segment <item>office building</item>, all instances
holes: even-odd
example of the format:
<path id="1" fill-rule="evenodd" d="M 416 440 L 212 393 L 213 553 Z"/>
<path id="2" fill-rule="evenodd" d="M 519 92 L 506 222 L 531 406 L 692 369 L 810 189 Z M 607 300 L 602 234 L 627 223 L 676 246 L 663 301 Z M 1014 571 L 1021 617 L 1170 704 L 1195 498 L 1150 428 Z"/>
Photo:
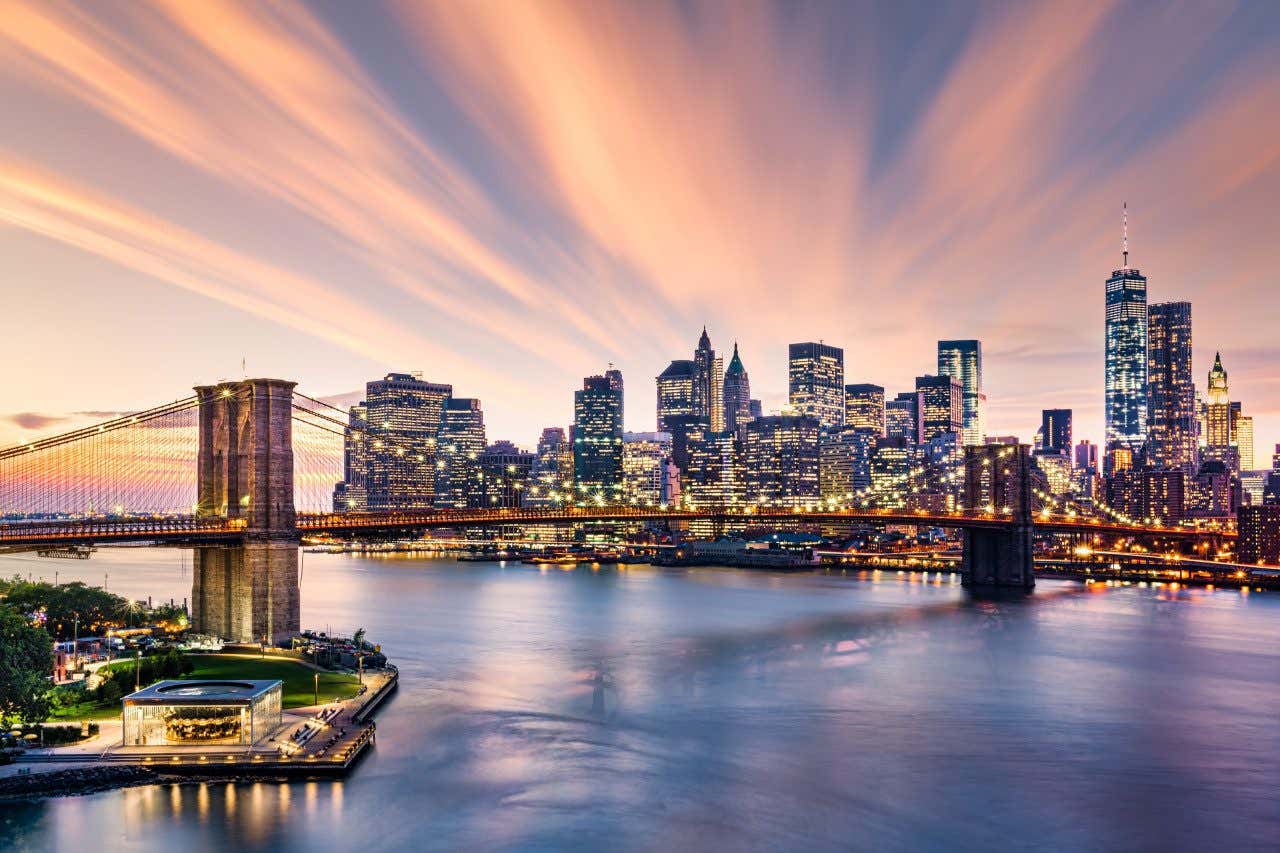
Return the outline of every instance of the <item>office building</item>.
<path id="1" fill-rule="evenodd" d="M 362 402 L 348 409 L 348 425 L 344 432 L 344 480 L 335 486 L 332 509 L 336 512 L 362 512 L 368 510 L 368 494 L 366 482 L 368 475 L 370 441 L 367 430 L 368 422 L 366 404 Z"/>
<path id="2" fill-rule="evenodd" d="M 524 506 L 533 481 L 532 473 L 536 457 L 535 453 L 519 448 L 509 441 L 501 440 L 489 445 L 480 457 L 480 466 L 485 496 L 484 505 L 491 508 L 518 508 Z"/>
<path id="3" fill-rule="evenodd" d="M 470 398 L 450 398 L 444 402 L 437 443 L 437 454 L 434 501 L 436 507 L 452 509 L 485 507 L 486 503 L 480 460 L 487 444 L 483 414 L 479 400 Z"/>
<path id="4" fill-rule="evenodd" d="M 819 448 L 818 444 L 819 422 L 814 418 L 801 415 L 776 415 L 762 417 L 749 423 L 744 431 L 743 448 L 745 494 L 747 501 L 770 505 L 817 500 L 819 496 Z"/>
<path id="5" fill-rule="evenodd" d="M 1072 446 L 1072 425 L 1073 413 L 1071 409 L 1047 409 L 1042 411 L 1041 437 L 1041 448 L 1047 451 L 1070 457 Z"/>
<path id="6" fill-rule="evenodd" d="M 1075 451 L 1075 467 L 1078 469 L 1095 472 L 1099 470 L 1098 467 L 1099 459 L 1097 446 L 1088 440 L 1081 440 L 1077 445 Z"/>
<path id="7" fill-rule="evenodd" d="M 911 486 L 911 473 L 914 463 L 913 448 L 903 437 L 890 435 L 873 440 L 870 456 L 871 499 L 875 506 L 885 508 L 904 508 Z"/>
<path id="8" fill-rule="evenodd" d="M 1105 414 L 1107 459 L 1111 460 L 1110 449 L 1117 447 L 1125 448 L 1135 455 L 1140 452 L 1146 440 L 1148 407 L 1147 402 L 1148 339 L 1147 290 L 1148 280 L 1135 268 L 1129 267 L 1127 241 L 1127 212 L 1126 208 L 1122 266 L 1107 279 L 1105 289 Z"/>
<path id="9" fill-rule="evenodd" d="M 789 348 L 789 403 L 798 415 L 814 418 L 822 429 L 835 429 L 844 425 L 844 379 L 843 350 L 820 342 L 792 343 Z"/>
<path id="10" fill-rule="evenodd" d="M 1238 518 L 1238 558 L 1241 562 L 1256 564 L 1264 563 L 1274 565 L 1280 562 L 1280 505 L 1240 507 Z"/>
<path id="11" fill-rule="evenodd" d="M 437 440 L 444 404 L 452 395 L 452 386 L 423 381 L 419 375 L 391 373 L 380 380 L 367 383 L 365 404 L 369 445 L 366 484 L 368 509 L 372 511 L 431 508 L 434 504 Z"/>
<path id="12" fill-rule="evenodd" d="M 624 502 L 629 505 L 650 507 L 657 506 L 665 502 L 663 486 L 664 477 L 669 476 L 664 468 L 671 463 L 672 437 L 667 432 L 632 433 L 623 434 L 623 454 Z"/>
<path id="13" fill-rule="evenodd" d="M 680 477 L 681 503 L 691 509 L 732 509 L 744 504 L 744 482 L 741 446 L 736 434 L 726 431 L 713 431 L 705 429 L 690 435 L 688 446 L 689 460 L 687 473 Z"/>
<path id="14" fill-rule="evenodd" d="M 723 374 L 723 366 L 722 361 L 711 346 L 705 326 L 694 354 L 694 371 L 692 391 L 693 414 L 704 420 L 713 432 L 724 431 Z"/>
<path id="15" fill-rule="evenodd" d="M 938 342 L 938 374 L 955 379 L 961 385 L 962 399 L 962 417 L 961 440 L 964 445 L 976 445 L 985 443 L 985 418 L 986 398 L 983 392 L 981 342 L 977 340 L 944 340 Z"/>
<path id="16" fill-rule="evenodd" d="M 1240 470 L 1244 471 L 1253 470 L 1255 462 L 1253 420 L 1252 416 L 1243 415 L 1238 407 L 1232 409 L 1232 430 L 1233 442 L 1237 450 Z"/>
<path id="17" fill-rule="evenodd" d="M 584 379 L 582 389 L 574 392 L 574 426 L 573 439 L 575 503 L 613 504 L 621 501 L 623 487 L 622 464 L 623 445 L 622 412 L 622 393 L 615 382 L 605 376 L 589 376 Z"/>
<path id="18" fill-rule="evenodd" d="M 656 378 L 657 394 L 657 431 L 671 431 L 671 419 L 676 417 L 689 418 L 695 416 L 694 388 L 696 369 L 694 360 L 673 360 L 668 367 Z"/>
<path id="19" fill-rule="evenodd" d="M 567 439 L 564 428 L 548 427 L 543 430 L 536 449 L 530 483 L 526 496 L 526 504 L 533 506 L 552 506 L 570 501 L 573 493 L 573 458 L 572 443 Z"/>
<path id="20" fill-rule="evenodd" d="M 752 418 L 750 385 L 749 376 L 741 360 L 737 343 L 735 342 L 731 360 L 724 373 L 722 393 L 724 406 L 724 430 L 735 432 Z"/>
<path id="21" fill-rule="evenodd" d="M 1159 468 L 1177 468 L 1189 473 L 1195 470 L 1197 452 L 1196 431 L 1196 398 L 1192 364 L 1192 323 L 1191 302 L 1155 303 L 1148 308 L 1148 431 L 1147 464 Z"/>
<path id="22" fill-rule="evenodd" d="M 922 408 L 922 394 L 918 392 L 901 392 L 894 399 L 886 403 L 886 428 L 885 433 L 887 437 L 901 439 L 913 448 L 921 444 L 923 431 L 921 420 Z"/>
<path id="23" fill-rule="evenodd" d="M 954 377 L 943 375 L 932 376 L 927 375 L 916 378 L 916 391 L 919 395 L 920 411 L 921 440 L 927 442 L 936 436 L 946 433 L 962 434 L 963 422 L 963 389 Z"/>
<path id="24" fill-rule="evenodd" d="M 884 387 L 872 384 L 851 384 L 845 386 L 845 426 L 869 431 L 874 438 L 885 434 L 886 402 Z"/>
<path id="25" fill-rule="evenodd" d="M 1215 354 L 1215 362 L 1208 375 L 1207 396 L 1205 407 L 1206 446 L 1204 453 L 1204 459 L 1222 461 L 1232 471 L 1239 470 L 1239 457 L 1231 438 L 1232 408 L 1229 391 L 1228 375 L 1222 364 L 1220 352 Z"/>
<path id="26" fill-rule="evenodd" d="M 870 454 L 873 441 L 881 436 L 867 429 L 846 426 L 843 430 L 823 432 L 819 439 L 819 494 L 824 501 L 833 500 L 839 503 L 846 503 L 854 497 L 870 489 Z"/>

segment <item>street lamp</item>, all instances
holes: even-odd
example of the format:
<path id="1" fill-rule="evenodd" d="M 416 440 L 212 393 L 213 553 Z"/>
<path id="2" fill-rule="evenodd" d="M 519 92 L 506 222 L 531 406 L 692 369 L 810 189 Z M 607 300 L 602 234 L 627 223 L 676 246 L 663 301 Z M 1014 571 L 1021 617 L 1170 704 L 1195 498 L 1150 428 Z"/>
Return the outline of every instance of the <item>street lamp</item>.
<path id="1" fill-rule="evenodd" d="M 313 672 L 314 680 L 314 704 L 317 705 L 319 704 L 318 695 L 318 672 Z"/>
<path id="2" fill-rule="evenodd" d="M 135 679 L 135 692 L 140 689 L 140 673 L 141 649 L 137 649 L 136 652 Z"/>

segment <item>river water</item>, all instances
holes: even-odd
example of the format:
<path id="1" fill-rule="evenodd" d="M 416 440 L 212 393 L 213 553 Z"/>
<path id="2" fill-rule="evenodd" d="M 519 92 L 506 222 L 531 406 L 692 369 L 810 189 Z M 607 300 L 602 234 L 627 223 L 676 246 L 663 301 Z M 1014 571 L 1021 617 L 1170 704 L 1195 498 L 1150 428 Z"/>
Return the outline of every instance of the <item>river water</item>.
<path id="1" fill-rule="evenodd" d="M 726 569 L 554 569 L 433 559 L 305 554 L 303 566 L 303 625 L 346 633 L 363 626 L 401 668 L 402 687 L 378 715 L 377 747 L 346 781 L 155 786 L 0 808 L 0 848 L 24 850 L 419 850 L 575 849 L 594 850 L 1276 850 L 1280 845 L 1280 596 L 1232 591 L 1100 588 L 1045 581 L 1027 601 L 972 602 L 951 578 L 765 573 Z M 190 595 L 190 557 L 174 550 L 104 549 L 87 562 L 0 558 L 0 572 L 82 578 L 128 596 L 179 600 Z"/>

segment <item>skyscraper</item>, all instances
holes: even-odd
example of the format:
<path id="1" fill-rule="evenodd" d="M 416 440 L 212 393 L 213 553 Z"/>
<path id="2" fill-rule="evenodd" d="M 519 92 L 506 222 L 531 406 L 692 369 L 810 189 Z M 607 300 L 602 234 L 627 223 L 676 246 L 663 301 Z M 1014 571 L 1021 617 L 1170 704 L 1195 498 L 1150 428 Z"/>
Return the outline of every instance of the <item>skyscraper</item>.
<path id="1" fill-rule="evenodd" d="M 1215 362 L 1208 375 L 1206 411 L 1206 444 L 1208 453 L 1214 458 L 1222 459 L 1222 451 L 1231 446 L 1231 409 L 1229 391 L 1228 375 L 1222 364 L 1220 352 L 1215 354 Z"/>
<path id="2" fill-rule="evenodd" d="M 1148 465 L 1158 468 L 1181 469 L 1189 474 L 1194 471 L 1196 462 L 1196 398 L 1192 364 L 1192 324 L 1191 303 L 1183 301 L 1152 304 L 1148 310 Z"/>
<path id="3" fill-rule="evenodd" d="M 1138 269 L 1129 267 L 1127 241 L 1127 209 L 1126 205 L 1122 265 L 1106 280 L 1105 345 L 1105 397 L 1106 451 L 1120 446 L 1135 454 L 1139 452 L 1146 439 L 1148 346 L 1147 313 L 1147 280 Z"/>
<path id="4" fill-rule="evenodd" d="M 350 407 L 348 414 L 348 427 L 344 431 L 344 480 L 335 486 L 333 508 L 335 512 L 354 511 L 366 511 L 368 507 L 368 497 L 367 484 L 370 442 L 367 431 L 367 405 L 363 402 Z"/>
<path id="5" fill-rule="evenodd" d="M 584 379 L 582 390 L 575 391 L 574 404 L 575 415 L 573 440 L 575 499 L 580 503 L 612 504 L 620 502 L 623 488 L 622 463 L 623 448 L 622 409 L 622 393 L 608 376 L 589 376 Z"/>
<path id="6" fill-rule="evenodd" d="M 919 395 L 921 407 L 920 411 L 921 441 L 927 442 L 944 433 L 952 433 L 961 434 L 963 426 L 963 390 L 958 380 L 948 375 L 931 376 L 925 375 L 916 378 L 916 390 Z"/>
<path id="7" fill-rule="evenodd" d="M 511 441 L 501 440 L 489 445 L 480 457 L 480 464 L 485 498 L 484 505 L 488 507 L 517 508 L 523 506 L 530 489 L 535 454 L 517 447 Z"/>
<path id="8" fill-rule="evenodd" d="M 735 343 L 732 357 L 725 371 L 723 381 L 724 429 L 735 432 L 751 418 L 751 402 L 749 376 L 740 358 L 737 343 Z"/>
<path id="9" fill-rule="evenodd" d="M 695 416 L 694 388 L 696 371 L 695 361 L 685 359 L 672 361 L 668 367 L 656 378 L 657 398 L 657 431 L 669 431 L 672 426 L 671 418 L 686 418 Z"/>
<path id="10" fill-rule="evenodd" d="M 611 388 L 617 391 L 622 405 L 619 412 L 619 418 L 625 430 L 625 398 L 623 378 L 620 370 L 615 368 L 610 364 L 604 375 L 608 381 Z"/>
<path id="11" fill-rule="evenodd" d="M 885 391 L 883 387 L 872 384 L 850 384 L 845 386 L 845 426 L 869 431 L 873 436 L 880 436 L 885 434 Z"/>
<path id="12" fill-rule="evenodd" d="M 1234 442 L 1238 454 L 1240 469 L 1244 471 L 1253 470 L 1255 465 L 1253 420 L 1252 416 L 1236 414 L 1233 421 L 1234 431 Z"/>
<path id="13" fill-rule="evenodd" d="M 741 447 L 735 434 L 727 431 L 716 432 L 703 429 L 688 435 L 688 475 L 681 478 L 681 493 L 684 504 L 694 509 L 731 508 L 742 504 L 744 497 Z"/>
<path id="14" fill-rule="evenodd" d="M 921 412 L 923 407 L 920 392 L 902 392 L 897 395 L 894 400 L 887 402 L 885 407 L 886 421 L 885 436 L 901 439 L 908 448 L 914 448 L 922 442 Z"/>
<path id="15" fill-rule="evenodd" d="M 704 327 L 694 354 L 693 410 L 695 415 L 705 419 L 713 432 L 724 431 L 723 372 L 723 362 L 716 354 L 710 343 L 708 333 Z"/>
<path id="16" fill-rule="evenodd" d="M 819 425 L 817 420 L 808 416 L 778 415 L 761 417 L 747 424 L 743 442 L 745 493 L 746 501 L 777 505 L 793 501 L 816 500 L 819 496 L 820 473 L 819 458 Z"/>
<path id="17" fill-rule="evenodd" d="M 418 375 L 390 373 L 381 380 L 366 383 L 367 428 L 369 437 L 367 489 L 369 509 L 373 511 L 433 507 L 434 499 L 437 437 L 444 403 L 453 394 L 451 385 L 425 382 Z"/>
<path id="18" fill-rule="evenodd" d="M 572 499 L 573 490 L 573 451 L 563 429 L 559 427 L 548 427 L 543 430 L 537 446 L 531 477 L 532 481 L 527 491 L 526 502 L 531 505 L 556 505 Z"/>
<path id="19" fill-rule="evenodd" d="M 646 433 L 623 433 L 623 459 L 624 499 L 627 504 L 638 506 L 657 506 L 664 502 L 662 485 L 666 466 L 670 460 L 672 449 L 671 434 L 662 432 Z"/>
<path id="20" fill-rule="evenodd" d="M 961 440 L 965 446 L 985 443 L 985 396 L 983 392 L 981 342 L 977 340 L 939 340 L 938 345 L 938 374 L 952 377 L 958 381 L 962 390 L 962 419 Z"/>
<path id="21" fill-rule="evenodd" d="M 449 509 L 486 506 L 480 458 L 487 445 L 482 407 L 479 400 L 470 398 L 450 398 L 444 402 L 438 436 L 434 502 L 436 507 Z"/>
<path id="22" fill-rule="evenodd" d="M 1072 425 L 1073 413 L 1071 409 L 1047 409 L 1042 411 L 1042 422 L 1041 429 L 1043 449 L 1055 454 L 1070 456 L 1072 447 Z"/>
<path id="23" fill-rule="evenodd" d="M 832 429 L 844 426 L 844 379 L 843 350 L 820 342 L 792 343 L 789 348 L 789 403 L 799 414 L 814 418 L 823 429 Z"/>

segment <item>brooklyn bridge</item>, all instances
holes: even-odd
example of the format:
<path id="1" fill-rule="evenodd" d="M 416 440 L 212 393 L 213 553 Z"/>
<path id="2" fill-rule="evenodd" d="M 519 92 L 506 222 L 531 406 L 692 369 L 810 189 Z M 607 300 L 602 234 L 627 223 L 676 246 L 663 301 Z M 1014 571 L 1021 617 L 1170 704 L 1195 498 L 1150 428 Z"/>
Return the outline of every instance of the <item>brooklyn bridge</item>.
<path id="1" fill-rule="evenodd" d="M 411 535 L 431 530 L 606 522 L 680 525 L 701 520 L 732 531 L 760 525 L 907 525 L 960 530 L 963 540 L 962 581 L 967 587 L 1030 589 L 1034 586 L 1033 545 L 1036 534 L 1099 536 L 1217 546 L 1234 535 L 1233 530 L 1147 524 L 1096 516 L 1056 502 L 1035 487 L 1026 453 L 1015 447 L 994 445 L 966 448 L 962 509 L 952 512 L 875 508 L 818 502 L 777 505 L 639 507 L 601 505 L 476 509 L 409 509 L 368 512 L 325 512 L 341 468 L 342 441 L 350 429 L 338 409 L 296 391 L 293 381 L 248 379 L 196 387 L 193 396 L 0 452 L 0 548 L 7 550 L 119 543 L 146 543 L 194 549 L 196 607 L 195 622 L 222 626 L 226 636 L 275 639 L 296 630 L 298 619 L 297 545 L 303 537 Z"/>

